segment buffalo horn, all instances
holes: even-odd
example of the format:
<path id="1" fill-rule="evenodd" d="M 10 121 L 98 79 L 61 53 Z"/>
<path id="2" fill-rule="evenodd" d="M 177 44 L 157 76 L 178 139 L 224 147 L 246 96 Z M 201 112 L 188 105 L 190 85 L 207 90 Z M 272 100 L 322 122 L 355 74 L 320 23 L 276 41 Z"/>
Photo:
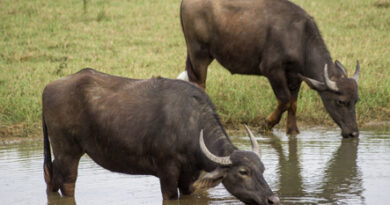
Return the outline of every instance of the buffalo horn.
<path id="1" fill-rule="evenodd" d="M 325 82 L 328 88 L 336 92 L 340 90 L 338 88 L 336 82 L 332 81 L 329 77 L 328 70 L 328 66 L 329 65 L 325 64 L 324 71 Z"/>
<path id="2" fill-rule="evenodd" d="M 356 67 L 355 72 L 352 78 L 357 82 L 355 83 L 358 83 L 360 74 L 360 64 L 358 60 L 357 63 Z"/>
<path id="3" fill-rule="evenodd" d="M 261 158 L 261 154 L 259 146 L 256 140 L 254 135 L 246 125 L 244 125 L 246 130 L 247 131 L 251 141 L 252 147 L 252 151 L 258 155 L 259 157 L 260 158 Z"/>
<path id="4" fill-rule="evenodd" d="M 346 70 L 342 64 L 337 60 L 336 59 L 335 63 L 338 68 L 342 71 L 345 76 L 348 76 Z"/>
<path id="5" fill-rule="evenodd" d="M 231 165 L 232 163 L 230 159 L 230 156 L 223 157 L 219 157 L 211 153 L 206 146 L 204 141 L 203 134 L 203 130 L 201 130 L 200 135 L 200 147 L 204 155 L 210 160 L 220 165 L 225 166 Z"/>

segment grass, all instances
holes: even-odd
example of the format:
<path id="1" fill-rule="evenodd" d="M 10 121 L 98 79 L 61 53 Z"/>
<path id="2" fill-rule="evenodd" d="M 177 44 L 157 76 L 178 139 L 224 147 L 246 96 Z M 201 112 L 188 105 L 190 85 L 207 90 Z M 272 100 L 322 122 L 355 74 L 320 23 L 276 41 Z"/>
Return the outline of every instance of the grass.
<path id="1" fill-rule="evenodd" d="M 181 31 L 179 16 L 180 0 L 82 0 L 57 1 L 51 0 L 2 0 L 0 4 L 0 86 L 0 128 L 7 129 L 13 126 L 22 127 L 23 133 L 38 130 L 41 112 L 41 93 L 45 85 L 51 81 L 75 72 L 85 67 L 91 67 L 107 73 L 134 78 L 149 78 L 153 76 L 161 76 L 174 79 L 185 67 L 186 50 L 185 41 Z M 359 87 L 360 101 L 357 105 L 357 113 L 358 121 L 361 126 L 366 122 L 390 120 L 390 52 L 390 0 L 331 0 L 327 1 L 293 0 L 315 18 L 333 58 L 341 61 L 347 68 L 350 74 L 354 72 L 355 63 L 358 58 L 361 64 L 361 75 Z M 223 123 L 235 125 L 242 123 L 256 125 L 274 109 L 276 101 L 268 82 L 264 77 L 232 75 L 214 61 L 208 71 L 207 91 L 217 108 Z M 303 85 L 298 99 L 298 124 L 327 124 L 334 125 L 325 111 L 316 92 Z M 279 126 L 284 127 L 284 118 Z"/>

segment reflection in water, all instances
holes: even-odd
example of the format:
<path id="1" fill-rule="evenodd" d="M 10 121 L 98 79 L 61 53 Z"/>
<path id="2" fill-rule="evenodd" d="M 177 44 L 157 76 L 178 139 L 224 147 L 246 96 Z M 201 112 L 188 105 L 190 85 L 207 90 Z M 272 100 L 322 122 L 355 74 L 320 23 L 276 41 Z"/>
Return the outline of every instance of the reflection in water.
<path id="1" fill-rule="evenodd" d="M 330 131 L 312 130 L 314 131 L 304 131 L 296 137 L 288 137 L 283 134 L 267 134 L 259 138 L 263 156 L 262 160 L 267 168 L 265 175 L 266 179 L 279 196 L 283 204 L 380 204 L 390 201 L 390 197 L 387 190 L 390 185 L 390 133 L 361 132 L 359 139 L 341 139 L 338 130 Z M 76 187 L 76 198 L 62 197 L 58 192 L 47 195 L 42 170 L 43 157 L 41 140 L 9 144 L 0 142 L 0 204 L 50 204 L 78 205 L 91 204 L 97 205 L 104 204 L 132 204 L 155 205 L 185 205 L 189 204 L 202 205 L 242 204 L 220 185 L 208 191 L 201 192 L 188 196 L 182 196 L 176 201 L 163 201 L 158 178 L 150 176 L 124 175 L 110 172 L 97 165 L 87 157 L 82 158 L 79 167 L 79 175 Z M 246 137 L 232 137 L 233 143 L 243 150 L 250 150 L 250 140 Z"/>
<path id="2" fill-rule="evenodd" d="M 162 205 L 227 205 L 231 204 L 232 205 L 243 204 L 232 196 L 226 191 L 225 191 L 223 186 L 219 185 L 217 189 L 212 190 L 213 192 L 218 191 L 216 192 L 221 191 L 223 192 L 221 196 L 217 197 L 213 196 L 208 192 L 210 191 L 203 191 L 189 195 L 184 195 L 180 196 L 179 200 L 163 200 Z"/>
<path id="3" fill-rule="evenodd" d="M 270 133 L 264 136 L 270 138 L 270 144 L 277 153 L 279 161 L 279 169 L 278 167 L 280 188 L 278 192 L 277 192 L 279 196 L 283 196 L 284 201 L 286 199 L 293 200 L 294 198 L 298 199 L 303 196 L 305 196 L 302 179 L 300 161 L 298 157 L 297 138 L 293 136 L 289 136 L 288 147 L 288 156 L 286 157 L 284 153 L 281 141 L 275 134 Z"/>
<path id="4" fill-rule="evenodd" d="M 362 175 L 360 170 L 357 164 L 359 139 L 342 139 L 341 145 L 338 149 L 333 155 L 332 159 L 328 162 L 321 188 L 322 192 L 320 197 L 325 198 L 327 203 L 334 202 L 339 202 L 348 199 L 359 198 L 354 202 L 364 202 L 364 198 L 362 195 L 363 190 L 362 179 Z"/>
<path id="5" fill-rule="evenodd" d="M 51 192 L 47 193 L 47 205 L 59 205 L 57 204 L 66 205 L 76 205 L 76 202 L 74 197 L 62 197 L 59 193 L 59 192 Z"/>
<path id="6" fill-rule="evenodd" d="M 357 158 L 359 139 L 343 139 L 340 146 L 326 165 L 322 182 L 316 182 L 321 185 L 319 193 L 315 194 L 306 193 L 304 187 L 301 172 L 301 160 L 299 159 L 297 143 L 298 141 L 296 137 L 292 136 L 288 137 L 288 156 L 285 156 L 282 143 L 279 137 L 272 133 L 268 133 L 263 136 L 269 139 L 269 143 L 276 152 L 279 160 L 279 179 L 280 187 L 277 193 L 281 196 L 283 204 L 290 203 L 298 204 L 296 203 L 330 203 L 341 202 L 344 200 L 352 201 L 355 203 L 364 203 L 362 179 L 362 175 L 357 164 Z M 315 198 L 315 201 L 309 199 L 309 195 Z"/>

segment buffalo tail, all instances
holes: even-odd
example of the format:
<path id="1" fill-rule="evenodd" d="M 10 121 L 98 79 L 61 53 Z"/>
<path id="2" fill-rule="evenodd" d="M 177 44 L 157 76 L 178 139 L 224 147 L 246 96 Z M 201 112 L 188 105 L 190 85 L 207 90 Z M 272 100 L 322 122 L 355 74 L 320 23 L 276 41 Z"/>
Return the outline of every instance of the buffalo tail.
<path id="1" fill-rule="evenodd" d="M 48 189 L 51 184 L 51 180 L 53 171 L 53 168 L 51 156 L 50 142 L 48 137 L 48 133 L 46 123 L 43 115 L 42 117 L 42 124 L 44 139 L 44 167 L 43 165 L 44 171 L 44 175 L 45 181 L 48 187 Z"/>

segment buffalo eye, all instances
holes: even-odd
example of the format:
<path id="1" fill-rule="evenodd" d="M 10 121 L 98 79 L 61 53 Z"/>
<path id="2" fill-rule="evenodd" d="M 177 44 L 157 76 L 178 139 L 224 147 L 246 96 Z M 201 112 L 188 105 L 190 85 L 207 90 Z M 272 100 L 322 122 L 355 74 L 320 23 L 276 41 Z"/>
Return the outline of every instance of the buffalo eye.
<path id="1" fill-rule="evenodd" d="M 240 169 L 239 170 L 239 174 L 243 176 L 247 176 L 249 173 L 247 169 L 242 168 Z"/>

